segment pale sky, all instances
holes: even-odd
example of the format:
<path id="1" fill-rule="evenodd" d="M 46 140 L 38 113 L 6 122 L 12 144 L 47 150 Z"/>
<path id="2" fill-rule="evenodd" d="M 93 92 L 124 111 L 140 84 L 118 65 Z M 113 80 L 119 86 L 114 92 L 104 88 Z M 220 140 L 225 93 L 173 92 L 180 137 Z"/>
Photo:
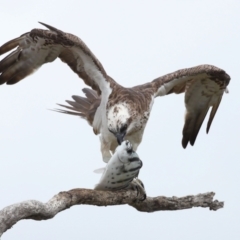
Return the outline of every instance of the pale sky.
<path id="1" fill-rule="evenodd" d="M 224 208 L 215 212 L 200 208 L 169 212 L 141 213 L 128 206 L 101 207 L 89 206 L 76 206 L 59 214 L 53 219 L 41 222 L 30 220 L 21 221 L 3 235 L 2 240 L 22 239 L 26 240 L 55 239 L 61 240 L 94 239 L 116 240 L 129 239 L 201 240 L 205 239 L 230 240 L 240 239 L 240 173 L 240 127 L 239 75 L 240 13 L 240 1 L 106 1 L 18 1 L 14 0 L 2 2 L 0 10 L 1 28 L 0 45 L 34 28 L 41 28 L 37 21 L 44 22 L 62 30 L 79 36 L 88 46 L 101 62 L 108 74 L 124 86 L 132 86 L 150 81 L 157 77 L 179 69 L 202 64 L 212 64 L 225 70 L 231 77 L 228 94 L 224 94 L 223 98 L 208 135 L 206 133 L 206 120 L 203 124 L 194 147 L 189 146 L 184 150 L 181 146 L 182 131 L 185 109 L 183 95 L 172 95 L 156 99 L 138 154 L 143 161 L 140 177 L 145 185 L 148 196 L 183 196 L 214 191 L 218 200 L 226 202 Z M 0 209 L 8 205 L 22 201 L 33 199 L 45 202 L 59 192 L 77 188 L 93 188 L 101 177 L 92 171 L 104 166 L 101 157 L 99 140 L 85 121 L 76 117 L 55 113 L 47 110 L 56 107 L 55 103 L 63 103 L 73 95 L 83 95 L 81 89 L 86 85 L 65 65 L 58 60 L 53 63 L 45 65 L 33 75 L 13 86 L 0 85 L 0 170 Z"/>

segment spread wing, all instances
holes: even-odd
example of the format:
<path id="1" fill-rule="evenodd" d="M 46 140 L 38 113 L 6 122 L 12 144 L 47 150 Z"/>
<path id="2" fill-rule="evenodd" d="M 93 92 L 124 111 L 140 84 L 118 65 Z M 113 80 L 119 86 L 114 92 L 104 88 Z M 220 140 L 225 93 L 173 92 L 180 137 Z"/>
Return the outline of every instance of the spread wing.
<path id="1" fill-rule="evenodd" d="M 76 116 L 79 116 L 84 119 L 88 122 L 90 126 L 93 126 L 94 118 L 94 117 L 99 106 L 101 101 L 101 97 L 97 95 L 97 94 L 94 90 L 87 88 L 81 89 L 86 96 L 86 97 L 77 96 L 75 95 L 71 98 L 75 101 L 67 100 L 66 101 L 70 106 L 59 104 L 58 105 L 68 110 L 60 109 L 54 109 L 53 111 Z M 95 134 L 96 134 L 100 133 L 98 131 L 96 132 L 95 130 Z"/>
<path id="2" fill-rule="evenodd" d="M 2 60 L 0 62 L 0 84 L 6 83 L 7 84 L 15 84 L 32 73 L 44 64 L 53 61 L 58 57 L 64 62 L 68 64 L 70 68 L 82 78 L 86 84 L 98 92 L 99 96 L 102 92 L 108 94 L 111 87 L 115 82 L 106 73 L 102 65 L 80 38 L 71 34 L 63 32 L 46 24 L 40 23 L 45 26 L 50 30 L 34 29 L 30 32 L 24 34 L 17 38 L 6 43 L 0 47 L 0 55 L 1 55 L 17 47 L 17 49 L 13 51 Z"/>
<path id="3" fill-rule="evenodd" d="M 152 81 L 151 85 L 154 90 L 155 97 L 159 96 L 163 96 L 167 94 L 174 93 L 185 93 L 185 103 L 186 109 L 185 122 L 183 130 L 182 146 L 185 148 L 189 142 L 193 146 L 201 126 L 208 111 L 211 106 L 211 111 L 209 119 L 207 125 L 207 133 L 208 133 L 212 122 L 215 115 L 220 104 L 224 91 L 228 92 L 227 91 L 227 86 L 230 80 L 230 76 L 223 70 L 211 65 L 201 65 L 195 67 L 183 69 L 177 71 L 158 78 Z"/>

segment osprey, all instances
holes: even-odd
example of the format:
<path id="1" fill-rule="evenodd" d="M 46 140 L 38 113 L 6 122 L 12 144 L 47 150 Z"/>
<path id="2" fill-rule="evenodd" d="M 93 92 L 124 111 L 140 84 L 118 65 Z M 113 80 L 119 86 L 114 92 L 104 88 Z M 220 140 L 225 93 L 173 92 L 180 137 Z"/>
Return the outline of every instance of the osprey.
<path id="1" fill-rule="evenodd" d="M 88 85 L 95 91 L 84 90 L 87 95 L 87 99 L 76 97 L 74 99 L 72 110 L 76 110 L 75 114 L 85 117 L 91 125 L 95 134 L 100 134 L 101 148 L 103 160 L 107 162 L 118 145 L 125 139 L 129 140 L 133 145 L 133 150 L 136 151 L 138 146 L 141 142 L 145 127 L 149 117 L 155 98 L 159 96 L 164 96 L 171 93 L 185 93 L 185 104 L 186 108 L 185 123 L 183 129 L 182 145 L 185 149 L 189 142 L 193 146 L 203 121 L 210 107 L 211 111 L 207 126 L 207 133 L 209 130 L 212 122 L 221 101 L 224 91 L 227 91 L 227 86 L 230 80 L 230 76 L 223 70 L 211 65 L 200 65 L 195 67 L 183 69 L 174 72 L 157 78 L 150 82 L 130 88 L 126 88 L 117 83 L 107 74 L 102 65 L 81 39 L 73 35 L 59 30 L 46 24 L 40 23 L 50 30 L 34 29 L 6 43 L 0 47 L 0 55 L 16 48 L 0 62 L 0 84 L 14 84 L 18 82 L 35 71 L 45 63 L 52 62 L 58 57 L 70 67 Z M 79 105 L 85 107 L 84 111 L 79 110 Z M 95 101 L 90 102 L 90 98 Z M 89 93 L 92 97 L 88 97 Z"/>

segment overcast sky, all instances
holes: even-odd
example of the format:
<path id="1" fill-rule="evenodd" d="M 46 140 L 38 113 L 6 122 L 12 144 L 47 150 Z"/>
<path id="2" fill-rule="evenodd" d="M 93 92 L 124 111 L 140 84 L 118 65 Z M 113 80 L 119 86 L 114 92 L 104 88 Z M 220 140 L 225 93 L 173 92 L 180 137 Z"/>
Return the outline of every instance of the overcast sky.
<path id="1" fill-rule="evenodd" d="M 53 219 L 39 222 L 31 220 L 21 221 L 3 235 L 4 240 L 22 239 L 27 240 L 57 239 L 61 240 L 72 239 L 135 239 L 200 240 L 204 239 L 231 240 L 240 239 L 240 173 L 240 126 L 239 66 L 240 22 L 240 1 L 109 1 L 105 0 L 101 1 L 13 1 L 1 2 L 0 14 L 1 24 L 0 45 L 34 28 L 41 28 L 40 21 L 79 36 L 88 46 L 102 63 L 107 73 L 124 86 L 132 86 L 143 83 L 176 70 L 201 64 L 212 64 L 225 70 L 231 77 L 228 94 L 224 94 L 223 99 L 208 135 L 206 133 L 206 120 L 203 124 L 194 147 L 189 146 L 184 150 L 181 146 L 182 131 L 185 109 L 183 95 L 170 95 L 156 100 L 138 152 L 144 163 L 140 175 L 149 196 L 182 196 L 214 191 L 217 199 L 225 202 L 224 208 L 216 212 L 201 208 L 169 212 L 141 213 L 128 206 L 103 207 L 85 206 L 76 206 L 59 214 Z M 94 134 L 86 122 L 76 117 L 55 113 L 47 110 L 56 107 L 55 103 L 63 103 L 73 95 L 82 95 L 81 89 L 86 86 L 67 66 L 58 60 L 46 65 L 33 75 L 14 86 L 0 86 L 0 209 L 8 205 L 25 200 L 33 199 L 45 202 L 58 192 L 75 188 L 93 188 L 101 177 L 92 170 L 105 166 L 101 158 L 99 139 Z"/>

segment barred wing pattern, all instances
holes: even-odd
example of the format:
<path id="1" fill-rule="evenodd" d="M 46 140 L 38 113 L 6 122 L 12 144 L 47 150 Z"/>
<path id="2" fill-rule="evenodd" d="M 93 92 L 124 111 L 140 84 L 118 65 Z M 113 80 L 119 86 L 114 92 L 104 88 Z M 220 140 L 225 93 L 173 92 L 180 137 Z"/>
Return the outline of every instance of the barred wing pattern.
<path id="1" fill-rule="evenodd" d="M 185 121 L 183 133 L 182 145 L 185 149 L 189 142 L 193 146 L 195 141 L 202 124 L 209 109 L 212 108 L 209 119 L 207 125 L 207 134 L 209 131 L 210 127 L 221 101 L 224 92 L 228 92 L 227 87 L 230 80 L 230 76 L 223 70 L 214 66 L 210 65 L 202 65 L 194 67 L 183 69 L 177 71 L 158 78 L 152 81 L 155 87 L 155 97 L 159 96 L 163 96 L 167 94 L 174 93 L 185 93 L 185 104 L 186 108 Z"/>

